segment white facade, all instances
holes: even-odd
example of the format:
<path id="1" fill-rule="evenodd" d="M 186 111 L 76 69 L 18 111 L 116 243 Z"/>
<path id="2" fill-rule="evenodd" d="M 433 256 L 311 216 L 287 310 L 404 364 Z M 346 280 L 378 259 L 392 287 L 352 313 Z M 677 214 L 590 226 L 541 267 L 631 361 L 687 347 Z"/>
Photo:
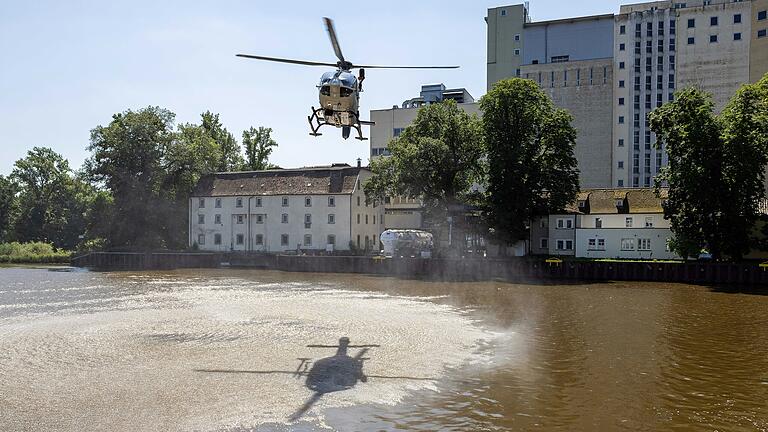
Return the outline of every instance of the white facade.
<path id="1" fill-rule="evenodd" d="M 580 215 L 580 225 L 576 230 L 576 256 L 586 258 L 652 259 L 681 259 L 677 255 L 669 250 L 669 242 L 672 235 L 669 225 L 669 221 L 664 219 L 661 213 L 632 213 L 630 214 L 598 214 Z"/>
<path id="2" fill-rule="evenodd" d="M 379 235 L 384 229 L 384 213 L 382 204 L 366 204 L 361 182 L 371 173 L 361 169 L 360 175 L 349 192 L 294 194 L 260 194 L 243 190 L 241 194 L 231 196 L 201 195 L 191 197 L 189 203 L 189 245 L 208 251 L 269 252 L 281 252 L 291 250 L 325 250 L 346 251 L 353 247 L 365 250 L 379 250 Z M 283 180 L 288 188 L 299 179 L 288 177 Z"/>

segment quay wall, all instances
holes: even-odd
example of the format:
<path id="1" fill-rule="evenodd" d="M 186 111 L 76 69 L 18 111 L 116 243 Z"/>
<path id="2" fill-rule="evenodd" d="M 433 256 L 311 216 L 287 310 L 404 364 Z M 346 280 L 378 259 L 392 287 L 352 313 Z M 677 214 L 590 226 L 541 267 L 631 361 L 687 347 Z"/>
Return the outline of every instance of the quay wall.
<path id="1" fill-rule="evenodd" d="M 356 256 L 306 256 L 255 254 L 177 253 L 164 252 L 160 253 L 93 253 L 72 259 L 73 266 L 107 269 L 153 269 L 234 267 L 267 269 L 294 272 L 355 273 L 397 277 L 463 281 L 501 280 L 518 282 L 547 280 L 592 281 L 633 281 L 668 282 L 733 285 L 768 285 L 768 271 L 755 263 L 701 263 L 651 262 L 564 261 L 559 263 L 548 263 L 541 259 L 526 258 L 492 259 L 414 259 L 397 258 L 387 259 Z"/>

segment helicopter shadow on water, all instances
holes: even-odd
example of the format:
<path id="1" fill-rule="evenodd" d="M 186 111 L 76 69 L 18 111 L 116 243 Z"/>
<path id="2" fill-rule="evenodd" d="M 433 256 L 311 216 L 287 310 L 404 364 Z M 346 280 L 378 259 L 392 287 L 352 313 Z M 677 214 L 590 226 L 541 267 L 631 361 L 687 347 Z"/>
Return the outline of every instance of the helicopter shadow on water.
<path id="1" fill-rule="evenodd" d="M 296 369 L 292 371 L 278 370 L 266 370 L 262 371 L 250 370 L 193 369 L 195 372 L 216 373 L 271 374 L 289 374 L 298 379 L 306 377 L 304 386 L 314 392 L 310 398 L 287 419 L 292 422 L 298 420 L 318 402 L 324 394 L 351 389 L 359 382 L 366 383 L 368 378 L 381 379 L 396 379 L 426 381 L 436 381 L 436 378 L 401 376 L 367 375 L 363 372 L 364 361 L 371 359 L 363 356 L 371 349 L 381 345 L 351 345 L 348 337 L 341 337 L 338 345 L 307 345 L 308 348 L 337 348 L 336 354 L 313 362 L 309 357 L 297 358 L 300 362 Z M 348 348 L 362 348 L 353 357 L 348 354 Z"/>

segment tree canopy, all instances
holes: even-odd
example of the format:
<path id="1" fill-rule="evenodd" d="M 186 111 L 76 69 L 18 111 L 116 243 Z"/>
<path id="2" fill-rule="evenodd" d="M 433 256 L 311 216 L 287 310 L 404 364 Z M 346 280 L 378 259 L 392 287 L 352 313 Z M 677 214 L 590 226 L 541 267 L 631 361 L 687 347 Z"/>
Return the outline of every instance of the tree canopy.
<path id="1" fill-rule="evenodd" d="M 403 131 L 401 135 L 389 143 L 390 157 L 374 159 L 371 163 L 372 177 L 364 186 L 368 199 L 380 199 L 387 196 L 402 196 L 421 199 L 428 209 L 444 214 L 456 206 L 465 203 L 474 181 L 479 179 L 482 173 L 483 139 L 478 116 L 466 114 L 453 100 L 440 103 L 434 103 L 420 109 L 414 122 Z"/>
<path id="2" fill-rule="evenodd" d="M 274 148 L 278 146 L 277 142 L 271 137 L 272 129 L 264 127 L 257 128 L 252 127 L 242 133 L 242 141 L 246 156 L 243 169 L 248 170 L 265 170 L 275 167 L 269 161 L 269 157 L 272 153 Z"/>
<path id="3" fill-rule="evenodd" d="M 739 259 L 748 252 L 753 243 L 751 233 L 759 214 L 759 202 L 765 199 L 765 168 L 768 161 L 768 75 L 759 82 L 741 87 L 719 116 L 715 115 L 711 96 L 696 88 L 685 89 L 677 93 L 675 100 L 653 111 L 649 116 L 651 129 L 657 134 L 657 148 L 664 146 L 669 157 L 669 163 L 656 178 L 656 189 L 668 184 L 669 197 L 664 206 L 665 216 L 670 220 L 674 238 L 672 246 L 681 256 L 696 256 L 704 249 L 710 252 L 715 259 Z"/>
<path id="4" fill-rule="evenodd" d="M 567 111 L 555 107 L 551 100 L 533 81 L 515 78 L 498 82 L 480 101 L 480 108 L 483 112 L 482 123 L 487 151 L 488 173 L 486 200 L 486 218 L 495 238 L 504 244 L 510 244 L 528 237 L 527 224 L 535 217 L 561 211 L 574 200 L 579 188 L 579 175 L 574 149 L 577 132 L 571 125 L 572 117 Z"/>

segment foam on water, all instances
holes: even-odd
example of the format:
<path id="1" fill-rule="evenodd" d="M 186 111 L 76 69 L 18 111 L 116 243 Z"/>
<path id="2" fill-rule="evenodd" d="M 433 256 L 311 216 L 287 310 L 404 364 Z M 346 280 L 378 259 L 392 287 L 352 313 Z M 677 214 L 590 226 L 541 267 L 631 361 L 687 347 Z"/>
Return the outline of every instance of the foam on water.
<path id="1" fill-rule="evenodd" d="M 416 390 L 436 389 L 448 370 L 477 360 L 473 355 L 481 341 L 492 337 L 465 314 L 452 307 L 416 298 L 346 290 L 331 284 L 256 282 L 237 279 L 196 280 L 143 276 L 105 281 L 104 291 L 122 291 L 126 284 L 143 289 L 94 299 L 69 298 L 50 301 L 56 307 L 49 312 L 19 315 L 0 320 L 0 387 L 3 391 L 2 420 L 9 429 L 101 430 L 249 430 L 262 425 L 283 425 L 314 393 L 304 386 L 304 378 L 291 375 L 303 358 L 316 360 L 333 355 L 335 349 L 306 347 L 311 344 L 335 344 L 342 335 L 350 338 L 352 344 L 378 344 L 365 354 L 364 371 L 370 378 L 348 390 L 325 394 L 301 417 L 302 428 L 322 427 L 324 413 L 327 409 L 372 404 L 396 404 Z M 27 303 L 6 306 L 25 309 Z M 359 351 L 351 347 L 351 357 Z"/>

